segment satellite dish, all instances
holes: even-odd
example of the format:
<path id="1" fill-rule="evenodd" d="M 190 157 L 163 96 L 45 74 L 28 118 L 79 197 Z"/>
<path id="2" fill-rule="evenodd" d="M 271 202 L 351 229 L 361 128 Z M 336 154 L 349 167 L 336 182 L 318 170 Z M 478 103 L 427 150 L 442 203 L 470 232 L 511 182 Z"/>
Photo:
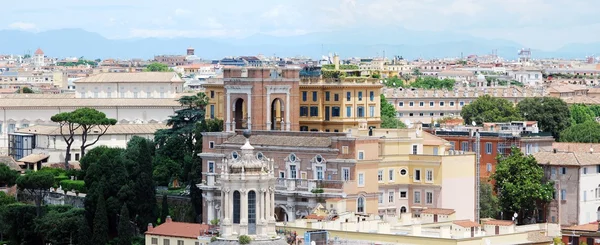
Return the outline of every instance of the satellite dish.
<path id="1" fill-rule="evenodd" d="M 475 121 L 472 121 L 472 125 L 475 126 L 477 125 Z"/>
<path id="2" fill-rule="evenodd" d="M 519 217 L 518 216 L 518 213 L 515 212 L 513 216 L 515 218 Z"/>

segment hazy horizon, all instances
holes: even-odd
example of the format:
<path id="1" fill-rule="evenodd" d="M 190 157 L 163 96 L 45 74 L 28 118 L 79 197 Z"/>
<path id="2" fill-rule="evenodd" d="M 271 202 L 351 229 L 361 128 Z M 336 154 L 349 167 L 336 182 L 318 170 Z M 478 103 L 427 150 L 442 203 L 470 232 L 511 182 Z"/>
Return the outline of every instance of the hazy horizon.
<path id="1" fill-rule="evenodd" d="M 480 38 L 508 40 L 531 48 L 543 50 L 554 50 L 569 44 L 600 42 L 600 22 L 595 15 L 600 6 L 600 2 L 588 0 L 573 1 L 557 0 L 364 0 L 339 0 L 323 1 L 311 0 L 287 2 L 267 0 L 246 1 L 240 0 L 222 1 L 196 1 L 174 0 L 168 2 L 152 0 L 131 0 L 126 3 L 116 0 L 96 2 L 65 0 L 59 2 L 32 0 L 26 5 L 14 1 L 4 4 L 4 13 L 0 19 L 0 29 L 22 30 L 35 33 L 58 29 L 75 28 L 97 33 L 109 39 L 164 38 L 197 38 L 230 39 L 243 38 L 258 34 L 286 37 L 315 33 L 371 28 L 377 30 L 400 28 L 415 31 L 463 34 Z"/>

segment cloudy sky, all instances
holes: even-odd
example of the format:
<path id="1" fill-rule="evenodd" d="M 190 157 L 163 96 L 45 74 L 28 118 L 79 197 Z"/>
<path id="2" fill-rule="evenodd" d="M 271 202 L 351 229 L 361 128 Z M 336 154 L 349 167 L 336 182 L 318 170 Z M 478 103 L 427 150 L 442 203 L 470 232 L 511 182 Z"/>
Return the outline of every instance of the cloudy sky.
<path id="1" fill-rule="evenodd" d="M 64 0 L 53 1 L 43 0 L 9 1 L 1 3 L 0 29 L 17 29 L 35 32 L 65 28 L 79 28 L 98 33 L 108 38 L 180 37 L 205 37 L 238 38 L 260 33 L 282 36 L 290 36 L 308 33 L 355 28 L 401 28 L 426 31 L 448 31 L 482 37 L 512 40 L 532 48 L 551 50 L 569 43 L 587 43 L 600 41 L 600 1 L 596 0 L 219 0 L 106 0 L 98 1 Z"/>

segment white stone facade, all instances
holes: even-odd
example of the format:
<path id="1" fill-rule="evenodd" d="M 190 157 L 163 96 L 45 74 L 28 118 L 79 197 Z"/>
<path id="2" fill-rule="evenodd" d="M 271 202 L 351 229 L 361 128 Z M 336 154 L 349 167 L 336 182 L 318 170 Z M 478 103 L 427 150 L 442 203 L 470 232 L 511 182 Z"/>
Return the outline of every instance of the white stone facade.
<path id="1" fill-rule="evenodd" d="M 579 189 L 580 193 L 579 198 L 579 215 L 579 225 L 586 224 L 599 220 L 598 212 L 600 211 L 600 165 L 596 165 L 594 166 L 582 166 L 579 170 L 580 176 Z"/>

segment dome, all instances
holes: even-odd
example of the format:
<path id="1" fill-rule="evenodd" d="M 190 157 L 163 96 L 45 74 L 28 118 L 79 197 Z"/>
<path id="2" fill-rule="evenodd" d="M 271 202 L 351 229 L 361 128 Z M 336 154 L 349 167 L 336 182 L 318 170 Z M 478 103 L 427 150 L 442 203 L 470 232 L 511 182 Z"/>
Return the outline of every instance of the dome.
<path id="1" fill-rule="evenodd" d="M 479 74 L 477 77 L 477 80 L 480 81 L 486 81 L 486 79 L 484 75 L 483 74 Z"/>
<path id="2" fill-rule="evenodd" d="M 259 172 L 263 170 L 263 169 L 267 167 L 267 163 L 265 159 L 259 160 L 254 153 L 254 147 L 250 143 L 249 139 L 251 135 L 250 130 L 244 130 L 243 135 L 246 139 L 245 144 L 241 148 L 241 155 L 236 157 L 232 157 L 231 164 L 228 166 L 232 173 L 240 173 L 244 168 L 244 173 L 255 172 Z"/>

